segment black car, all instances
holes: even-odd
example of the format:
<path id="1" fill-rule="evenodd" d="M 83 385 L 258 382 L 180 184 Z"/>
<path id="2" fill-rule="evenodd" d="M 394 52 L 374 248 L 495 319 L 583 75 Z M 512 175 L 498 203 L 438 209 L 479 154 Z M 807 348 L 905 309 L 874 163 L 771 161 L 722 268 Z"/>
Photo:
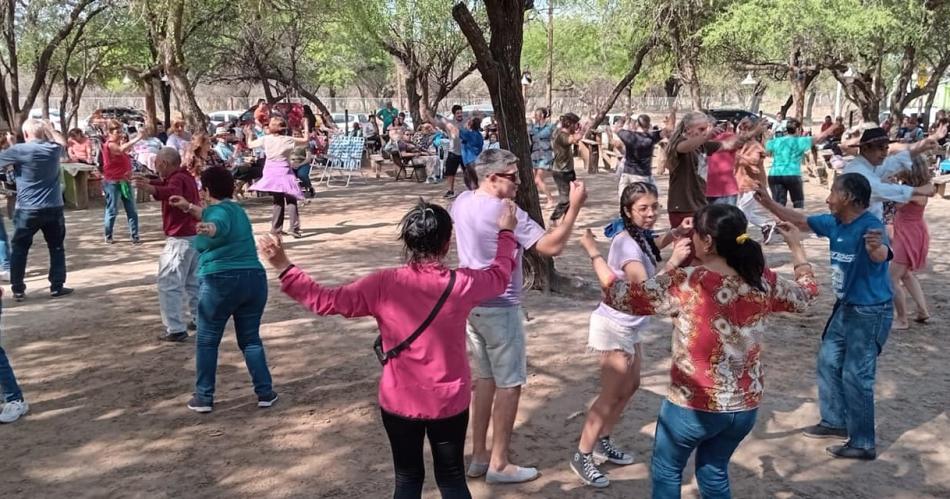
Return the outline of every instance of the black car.
<path id="1" fill-rule="evenodd" d="M 731 122 L 733 125 L 737 125 L 743 118 L 748 118 L 754 122 L 760 119 L 758 115 L 749 111 L 738 109 L 711 109 L 702 111 L 713 118 L 714 118 L 717 123 L 727 121 Z"/>

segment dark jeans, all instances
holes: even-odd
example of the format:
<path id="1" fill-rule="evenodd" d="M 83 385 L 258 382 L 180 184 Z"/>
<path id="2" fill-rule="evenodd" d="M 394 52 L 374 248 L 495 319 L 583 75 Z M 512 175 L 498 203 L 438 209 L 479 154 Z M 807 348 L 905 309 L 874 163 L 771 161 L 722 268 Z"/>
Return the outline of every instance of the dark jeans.
<path id="1" fill-rule="evenodd" d="M 701 496 L 705 499 L 731 497 L 728 475 L 728 466 L 732 455 L 740 443 L 753 428 L 756 420 L 757 409 L 727 413 L 706 412 L 681 407 L 664 399 L 661 406 L 656 428 L 651 470 L 654 499 L 681 498 L 682 473 L 692 452 L 696 449 L 695 472 Z"/>
<path id="2" fill-rule="evenodd" d="M 573 170 L 564 172 L 551 170 L 551 174 L 558 191 L 558 202 L 551 216 L 551 221 L 556 221 L 563 217 L 570 206 L 569 197 L 571 182 L 576 181 L 576 174 Z"/>
<path id="3" fill-rule="evenodd" d="M 448 418 L 433 420 L 416 420 L 408 419 L 381 410 L 382 420 L 391 444 L 395 471 L 395 484 L 394 499 L 416 499 L 421 497 L 425 475 L 423 452 L 424 438 L 428 435 L 433 460 L 436 482 L 444 499 L 468 499 L 472 497 L 467 486 L 464 465 L 464 445 L 469 416 L 469 410 Z"/>
<path id="4" fill-rule="evenodd" d="M 12 368 L 4 350 L 0 345 L 0 402 L 7 402 L 18 401 L 23 399 L 22 393 L 18 385 Z"/>
<path id="5" fill-rule="evenodd" d="M 259 332 L 261 317 L 266 304 L 268 291 L 265 271 L 261 269 L 244 269 L 218 272 L 201 277 L 199 292 L 196 349 L 196 378 L 195 395 L 202 402 L 213 402 L 218 352 L 218 348 L 228 321 L 232 316 L 238 345 L 242 352 L 257 395 L 264 396 L 272 393 L 272 382 Z"/>
<path id="6" fill-rule="evenodd" d="M 275 193 L 271 193 L 273 197 L 272 204 L 272 218 L 271 222 L 272 226 L 271 231 L 272 234 L 278 234 L 283 230 L 285 209 L 288 215 L 292 231 L 299 231 L 300 227 L 299 214 L 297 202 L 297 198 L 291 194 Z"/>
<path id="7" fill-rule="evenodd" d="M 17 208 L 13 219 L 14 233 L 11 242 L 12 247 L 11 260 L 11 288 L 14 293 L 24 293 L 26 288 L 24 281 L 28 253 L 37 230 L 42 232 L 50 253 L 50 262 L 49 279 L 51 292 L 62 288 L 66 279 L 66 264 L 64 242 L 66 231 L 63 207 L 32 209 Z"/>
<path id="8" fill-rule="evenodd" d="M 826 326 L 818 354 L 817 377 L 821 425 L 833 428 L 847 428 L 849 436 L 849 445 L 856 448 L 867 449 L 875 448 L 875 433 L 874 390 L 876 374 L 876 361 L 888 337 L 893 317 L 893 307 L 892 302 L 877 305 L 863 306 L 844 304 L 838 301 Z"/>
<path id="9" fill-rule="evenodd" d="M 782 206 L 786 206 L 789 195 L 792 201 L 793 207 L 797 209 L 804 209 L 804 203 L 803 183 L 800 176 L 768 176 L 769 189 L 774 200 Z"/>
<path id="10" fill-rule="evenodd" d="M 315 191 L 311 180 L 310 175 L 313 166 L 309 163 L 304 163 L 297 167 L 294 171 L 301 184 L 306 191 L 311 194 Z"/>
<path id="11" fill-rule="evenodd" d="M 128 220 L 130 235 L 133 240 L 139 240 L 138 219 L 133 190 L 128 197 L 121 196 L 121 186 L 122 182 L 107 181 L 103 180 L 102 185 L 105 200 L 104 221 L 104 234 L 106 238 L 112 239 L 113 235 L 113 230 L 118 211 L 118 206 L 120 202 L 123 206 Z"/>

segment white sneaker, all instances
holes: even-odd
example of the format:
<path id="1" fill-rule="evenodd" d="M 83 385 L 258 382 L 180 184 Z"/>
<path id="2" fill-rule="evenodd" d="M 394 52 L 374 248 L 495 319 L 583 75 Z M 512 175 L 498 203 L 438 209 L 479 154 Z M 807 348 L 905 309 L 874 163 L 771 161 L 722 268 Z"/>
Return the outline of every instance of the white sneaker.
<path id="1" fill-rule="evenodd" d="M 10 271 L 0 271 L 0 280 L 1 280 L 5 282 L 10 282 Z"/>
<path id="2" fill-rule="evenodd" d="M 29 409 L 28 403 L 24 400 L 15 401 L 7 402 L 3 407 L 2 412 L 0 412 L 0 423 L 10 423 L 14 422 L 27 413 Z"/>
<path id="3" fill-rule="evenodd" d="M 516 471 L 512 474 L 505 474 L 489 470 L 486 472 L 486 483 L 505 484 L 510 484 L 527 482 L 536 479 L 539 475 L 536 468 L 515 466 Z"/>

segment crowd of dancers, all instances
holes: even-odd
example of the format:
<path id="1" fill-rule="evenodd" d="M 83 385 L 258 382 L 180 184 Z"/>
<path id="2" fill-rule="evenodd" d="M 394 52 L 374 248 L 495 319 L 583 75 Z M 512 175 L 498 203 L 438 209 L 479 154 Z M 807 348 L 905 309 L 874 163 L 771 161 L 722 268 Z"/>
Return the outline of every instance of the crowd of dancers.
<path id="1" fill-rule="evenodd" d="M 591 315 L 586 348 L 600 359 L 600 388 L 566 464 L 590 487 L 609 486 L 602 464 L 630 465 L 635 457 L 610 437 L 640 383 L 641 334 L 656 314 L 673 319 L 670 386 L 658 416 L 651 463 L 653 498 L 680 497 L 683 468 L 695 450 L 697 480 L 703 497 L 730 497 L 728 466 L 732 454 L 754 426 L 763 391 L 762 337 L 771 314 L 803 311 L 820 294 L 814 271 L 801 244 L 801 230 L 829 239 L 831 288 L 836 303 L 822 335 L 817 364 L 820 419 L 802 432 L 807 437 L 839 440 L 826 451 L 836 458 L 875 460 L 874 393 L 876 363 L 893 325 L 906 328 L 900 285 L 922 300 L 913 272 L 923 267 L 927 251 L 923 208 L 934 191 L 928 154 L 946 140 L 947 123 L 898 152 L 890 151 L 887 131 L 867 126 L 840 143 L 853 156 L 831 183 L 826 215 L 804 215 L 800 165 L 805 152 L 843 129 L 833 125 L 815 137 L 802 135 L 802 124 L 788 119 L 783 135 L 771 137 L 763 121 L 743 120 L 735 128 L 718 126 L 701 112 L 671 113 L 660 130 L 644 115 L 613 126 L 608 140 L 621 154 L 617 219 L 603 230 L 611 242 L 606 257 L 590 229 L 580 239 L 605 294 Z M 513 152 L 490 147 L 462 165 L 470 182 L 448 207 L 420 200 L 401 220 L 398 231 L 407 257 L 402 267 L 380 270 L 339 288 L 321 285 L 290 261 L 280 237 L 284 209 L 289 209 L 292 231 L 298 230 L 294 200 L 304 198 L 288 158 L 293 149 L 308 140 L 285 135 L 286 121 L 273 117 L 260 139 L 246 129 L 246 146 L 265 151 L 263 178 L 253 188 L 275 194 L 272 231 L 255 241 L 249 218 L 235 197 L 235 177 L 228 167 L 213 165 L 191 170 L 173 145 L 158 149 L 153 166 L 158 178 L 131 177 L 126 164 L 106 166 L 121 187 L 107 196 L 122 196 L 121 183 L 127 181 L 160 201 L 166 245 L 159 262 L 158 294 L 166 340 L 181 341 L 196 329 L 196 383 L 187 409 L 203 413 L 213 412 L 218 345 L 231 318 L 261 409 L 278 401 L 259 331 L 268 296 L 267 278 L 260 257 L 278 272 L 281 291 L 317 315 L 374 316 L 380 331 L 376 352 L 383 369 L 378 392 L 382 422 L 391 444 L 395 473 L 395 498 L 420 497 L 425 476 L 422 446 L 427 435 L 432 449 L 436 481 L 444 498 L 471 498 L 466 481 L 482 477 L 490 484 L 519 483 L 537 479 L 538 469 L 509 462 L 511 437 L 528 368 L 522 305 L 524 250 L 555 257 L 565 249 L 587 198 L 587 188 L 574 174 L 575 148 L 591 130 L 588 122 L 569 112 L 550 125 L 547 109 L 538 109 L 530 126 L 535 183 L 548 202 L 553 227 L 546 230 L 513 202 L 524 175 Z M 51 295 L 65 296 L 64 223 L 58 159 L 67 143 L 48 123 L 29 119 L 23 126 L 25 141 L 0 152 L 0 164 L 13 164 L 18 191 L 11 273 L 14 296 L 23 300 L 26 254 L 35 231 L 42 230 L 51 252 Z M 11 423 L 29 411 L 4 351 L 0 348 L 0 379 L 5 403 L 0 420 Z M 652 164 L 655 145 L 663 143 L 670 185 L 665 203 L 670 230 L 655 231 L 663 207 Z M 792 279 L 768 268 L 763 249 L 777 231 L 792 253 Z M 892 234 L 884 225 L 882 201 L 899 203 Z M 458 138 L 456 125 L 431 116 L 430 125 Z M 459 268 L 446 265 L 454 233 Z M 472 454 L 466 467 L 463 448 L 471 427 Z M 118 138 L 105 153 L 117 156 L 126 151 Z M 546 192 L 547 171 L 554 178 L 557 196 Z M 926 306 L 918 302 L 917 320 L 927 320 Z M 766 175 L 765 155 L 774 157 Z"/>

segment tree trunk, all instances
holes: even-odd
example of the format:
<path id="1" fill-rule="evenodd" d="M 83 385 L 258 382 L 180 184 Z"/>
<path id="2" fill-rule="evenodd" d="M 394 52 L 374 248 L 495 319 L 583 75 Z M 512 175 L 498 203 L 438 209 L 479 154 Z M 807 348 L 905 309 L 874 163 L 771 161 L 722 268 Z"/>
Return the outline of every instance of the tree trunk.
<path id="1" fill-rule="evenodd" d="M 196 99 L 194 91 L 183 69 L 173 64 L 166 63 L 165 69 L 171 88 L 179 102 L 180 110 L 187 125 L 192 132 L 207 131 L 207 118 L 201 109 Z"/>
<path id="2" fill-rule="evenodd" d="M 166 81 L 160 80 L 158 84 L 161 101 L 164 128 L 168 129 L 171 125 L 171 87 Z"/>
<path id="3" fill-rule="evenodd" d="M 932 124 L 930 119 L 931 115 L 931 111 L 934 103 L 937 91 L 936 86 L 933 90 L 928 93 L 923 112 L 926 126 L 928 127 Z"/>
<path id="4" fill-rule="evenodd" d="M 681 64 L 681 72 L 690 97 L 691 104 L 694 110 L 698 110 L 703 109 L 702 94 L 702 88 L 698 78 L 697 68 L 693 65 L 692 61 L 684 59 Z"/>
<path id="5" fill-rule="evenodd" d="M 516 203 L 543 227 L 544 223 L 537 192 L 533 179 L 534 174 L 530 157 L 530 144 L 527 130 L 525 104 L 521 86 L 521 56 L 523 40 L 524 12 L 526 5 L 524 0 L 485 0 L 485 9 L 490 27 L 491 39 L 487 42 L 481 28 L 472 15 L 465 3 L 456 3 L 452 10 L 453 17 L 468 41 L 473 52 L 482 78 L 489 89 L 493 107 L 499 126 L 499 138 L 501 145 L 519 158 L 518 168 L 521 182 L 516 198 Z M 547 292 L 558 287 L 552 258 L 543 256 L 533 249 L 525 253 L 525 262 L 532 279 L 531 286 Z"/>
<path id="6" fill-rule="evenodd" d="M 145 130 L 147 135 L 154 136 L 156 132 L 157 114 L 154 78 L 148 77 L 139 82 L 143 92 L 145 103 Z"/>
<path id="7" fill-rule="evenodd" d="M 749 105 L 750 112 L 754 113 L 758 113 L 760 109 L 762 99 L 768 87 L 769 86 L 761 81 L 758 81 L 755 86 L 753 90 Z"/>
<path id="8" fill-rule="evenodd" d="M 812 89 L 807 92 L 806 105 L 804 117 L 804 121 L 813 122 L 813 108 L 815 103 L 816 97 L 816 90 Z"/>
<path id="9" fill-rule="evenodd" d="M 407 99 L 409 115 L 412 117 L 413 124 L 417 126 L 421 123 L 420 104 L 422 97 L 419 93 L 418 84 L 419 82 L 414 70 L 407 68 L 405 72 L 406 77 L 404 82 Z"/>

